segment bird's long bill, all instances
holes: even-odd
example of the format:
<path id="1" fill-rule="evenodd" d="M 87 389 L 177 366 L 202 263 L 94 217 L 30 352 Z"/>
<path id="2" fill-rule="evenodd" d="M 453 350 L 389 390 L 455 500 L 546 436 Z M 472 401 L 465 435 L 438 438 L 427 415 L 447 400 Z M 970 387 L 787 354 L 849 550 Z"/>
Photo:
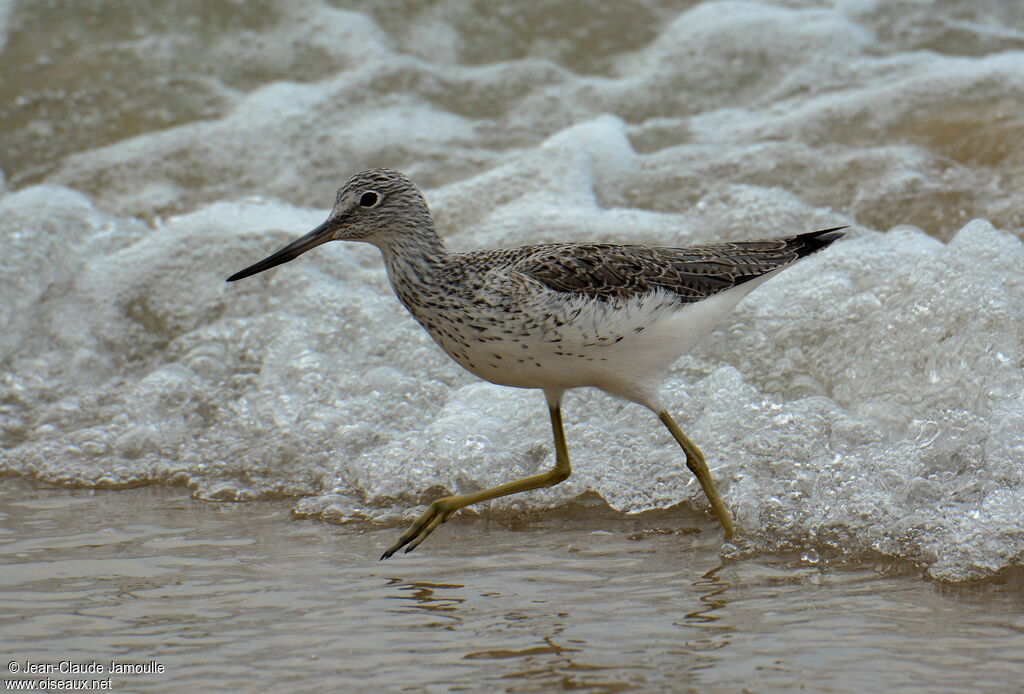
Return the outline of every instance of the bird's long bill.
<path id="1" fill-rule="evenodd" d="M 233 282 L 264 271 L 290 261 L 309 250 L 332 239 L 331 232 L 334 228 L 328 220 L 313 230 L 264 259 L 238 272 L 227 278 L 227 282 Z"/>

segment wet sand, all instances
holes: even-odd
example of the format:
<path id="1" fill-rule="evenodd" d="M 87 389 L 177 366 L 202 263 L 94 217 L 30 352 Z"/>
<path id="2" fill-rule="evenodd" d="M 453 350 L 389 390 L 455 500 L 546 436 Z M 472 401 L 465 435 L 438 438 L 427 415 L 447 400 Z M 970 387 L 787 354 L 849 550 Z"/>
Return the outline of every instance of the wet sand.
<path id="1" fill-rule="evenodd" d="M 414 553 L 383 562 L 376 559 L 400 529 L 294 519 L 289 501 L 238 504 L 199 502 L 180 490 L 157 487 L 120 491 L 50 489 L 8 477 L 0 483 L 0 557 L 3 601 L 0 653 L 17 662 L 159 662 L 163 674 L 113 675 L 112 691 L 505 691 L 882 692 L 1012 691 L 1024 676 L 1024 572 L 1009 572 L 980 583 L 952 586 L 925 580 L 914 567 L 879 561 L 775 555 L 722 561 L 719 535 L 708 518 L 675 514 L 629 518 L 578 509 L 507 523 L 481 517 L 453 520 Z"/>

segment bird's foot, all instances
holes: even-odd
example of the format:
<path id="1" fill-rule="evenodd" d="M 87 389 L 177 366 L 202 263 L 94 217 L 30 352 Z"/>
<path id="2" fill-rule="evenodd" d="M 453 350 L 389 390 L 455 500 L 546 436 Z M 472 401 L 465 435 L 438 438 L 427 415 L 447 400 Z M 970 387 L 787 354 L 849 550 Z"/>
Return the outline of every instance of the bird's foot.
<path id="1" fill-rule="evenodd" d="M 459 507 L 452 503 L 455 497 L 445 497 L 436 500 L 430 504 L 425 512 L 421 514 L 405 533 L 381 556 L 381 560 L 389 558 L 396 552 L 404 546 L 406 554 L 413 550 L 440 525 L 446 521 Z"/>

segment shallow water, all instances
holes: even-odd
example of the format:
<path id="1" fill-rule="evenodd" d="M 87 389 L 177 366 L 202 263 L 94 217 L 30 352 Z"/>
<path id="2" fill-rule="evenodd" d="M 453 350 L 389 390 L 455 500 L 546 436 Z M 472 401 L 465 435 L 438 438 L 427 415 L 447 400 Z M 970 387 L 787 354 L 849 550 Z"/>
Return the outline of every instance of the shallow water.
<path id="1" fill-rule="evenodd" d="M 3 571 L 18 617 L 5 622 L 2 637 L 17 645 L 31 636 L 44 654 L 161 652 L 178 674 L 145 686 L 170 689 L 190 677 L 216 688 L 256 688 L 250 666 L 260 658 L 308 668 L 309 686 L 362 671 L 383 686 L 549 687 L 752 688 L 928 687 L 1006 689 L 1021 665 L 1004 646 L 1019 639 L 1016 596 L 1024 547 L 1024 70 L 1024 4 L 999 0 L 851 0 L 532 2 L 511 11 L 478 1 L 0 2 L 0 481 L 9 504 L 7 547 L 28 547 L 45 579 Z M 467 492 L 530 474 L 550 464 L 552 449 L 542 396 L 478 382 L 447 359 L 396 302 L 374 249 L 334 243 L 274 271 L 228 286 L 223 279 L 323 221 L 338 184 L 369 165 L 403 168 L 423 187 L 442 233 L 453 250 L 565 240 L 681 245 L 851 225 L 850 237 L 763 285 L 667 376 L 664 398 L 683 428 L 703 448 L 742 531 L 737 546 L 724 547 L 677 447 L 646 410 L 591 392 L 570 393 L 564 408 L 574 476 L 552 489 L 496 501 L 438 531 L 415 553 L 382 566 L 372 561 L 419 508 L 442 491 Z"/>
<path id="2" fill-rule="evenodd" d="M 164 674 L 113 677 L 113 691 L 353 691 L 731 691 L 908 692 L 1009 691 L 1024 672 L 1024 577 L 1018 571 L 959 587 L 938 585 L 899 565 L 795 555 L 764 556 L 740 561 L 720 560 L 717 533 L 681 514 L 632 519 L 572 510 L 510 525 L 476 520 L 448 523 L 431 541 L 432 547 L 383 563 L 375 558 L 399 529 L 358 529 L 290 519 L 287 503 L 213 504 L 157 488 L 114 492 L 49 490 L 6 480 L 0 487 L 0 563 L 4 577 L 0 652 L 19 661 L 156 661 L 165 667 Z"/>

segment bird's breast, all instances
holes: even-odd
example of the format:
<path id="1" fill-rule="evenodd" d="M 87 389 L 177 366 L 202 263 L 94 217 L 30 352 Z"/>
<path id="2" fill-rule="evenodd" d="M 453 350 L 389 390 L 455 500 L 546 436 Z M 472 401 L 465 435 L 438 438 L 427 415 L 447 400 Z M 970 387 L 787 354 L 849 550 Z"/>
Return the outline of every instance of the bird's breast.
<path id="1" fill-rule="evenodd" d="M 420 305 L 410 311 L 435 341 L 453 360 L 478 377 L 501 385 L 532 388 L 570 388 L 588 386 L 604 387 L 605 383 L 618 380 L 616 374 L 629 364 L 623 357 L 636 346 L 652 316 L 632 312 L 612 314 L 618 319 L 612 321 L 604 314 L 594 315 L 587 305 L 544 306 L 540 311 L 519 307 L 474 304 L 437 307 Z"/>

